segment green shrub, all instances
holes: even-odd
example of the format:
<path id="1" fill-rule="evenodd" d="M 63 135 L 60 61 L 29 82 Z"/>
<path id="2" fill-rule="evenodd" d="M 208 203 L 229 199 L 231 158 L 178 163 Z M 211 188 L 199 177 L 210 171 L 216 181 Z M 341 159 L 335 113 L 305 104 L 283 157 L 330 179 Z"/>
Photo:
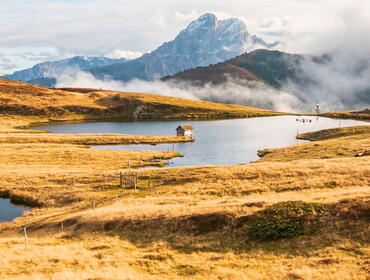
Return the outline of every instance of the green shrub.
<path id="1" fill-rule="evenodd" d="M 177 274 L 183 276 L 193 276 L 201 272 L 201 270 L 193 266 L 189 265 L 178 265 L 174 268 L 177 270 Z"/>
<path id="2" fill-rule="evenodd" d="M 317 214 L 321 214 L 327 209 L 327 205 L 315 203 L 309 203 L 301 201 L 288 201 L 277 203 L 269 207 L 264 210 L 264 214 L 271 216 L 280 217 L 299 217 L 304 216 L 310 214 L 316 215 Z"/>
<path id="3" fill-rule="evenodd" d="M 297 236 L 303 233 L 303 223 L 301 219 L 281 219 L 277 218 L 277 219 L 266 220 L 252 224 L 248 230 L 248 234 L 253 237 L 258 239 L 269 240 L 274 240 L 283 238 L 287 238 Z"/>
<path id="4" fill-rule="evenodd" d="M 262 216 L 259 221 L 249 226 L 248 231 L 248 235 L 254 238 L 266 240 L 273 240 L 283 238 L 288 238 L 300 235 L 304 233 L 304 226 L 306 219 L 310 216 L 315 216 L 323 214 L 328 207 L 327 205 L 314 203 L 308 203 L 301 201 L 288 201 L 277 203 L 267 208 L 261 212 Z"/>

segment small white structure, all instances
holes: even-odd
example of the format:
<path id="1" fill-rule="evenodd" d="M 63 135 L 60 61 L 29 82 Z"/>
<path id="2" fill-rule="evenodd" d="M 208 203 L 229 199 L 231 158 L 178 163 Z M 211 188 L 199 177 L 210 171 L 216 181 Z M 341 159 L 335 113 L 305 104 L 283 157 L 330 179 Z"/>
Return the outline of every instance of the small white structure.
<path id="1" fill-rule="evenodd" d="M 176 130 L 177 132 L 177 136 L 184 136 L 188 139 L 192 139 L 193 131 L 194 128 L 189 124 L 184 124 L 179 126 L 178 126 Z"/>
<path id="2" fill-rule="evenodd" d="M 313 114 L 320 114 L 319 103 L 317 103 L 316 106 L 313 111 Z"/>

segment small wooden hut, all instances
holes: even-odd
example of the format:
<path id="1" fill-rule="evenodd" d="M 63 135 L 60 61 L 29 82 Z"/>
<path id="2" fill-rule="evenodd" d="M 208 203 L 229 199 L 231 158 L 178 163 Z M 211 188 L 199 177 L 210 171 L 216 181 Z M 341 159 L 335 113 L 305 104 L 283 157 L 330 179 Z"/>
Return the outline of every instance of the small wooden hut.
<path id="1" fill-rule="evenodd" d="M 184 124 L 179 126 L 178 126 L 176 130 L 177 132 L 177 136 L 184 136 L 188 139 L 192 139 L 193 133 L 193 129 L 194 129 L 192 125 L 188 124 Z"/>

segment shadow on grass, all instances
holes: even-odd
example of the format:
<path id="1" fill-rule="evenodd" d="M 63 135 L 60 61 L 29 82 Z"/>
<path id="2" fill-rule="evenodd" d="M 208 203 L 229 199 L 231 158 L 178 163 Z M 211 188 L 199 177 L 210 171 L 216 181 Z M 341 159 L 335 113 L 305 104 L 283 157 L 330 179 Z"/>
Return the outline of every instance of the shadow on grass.
<path id="1" fill-rule="evenodd" d="M 159 242 L 166 242 L 173 249 L 182 253 L 205 252 L 223 252 L 246 253 L 261 250 L 277 255 L 286 253 L 299 256 L 309 255 L 313 251 L 340 243 L 369 243 L 368 234 L 370 218 L 370 201 L 345 201 L 331 205 L 289 201 L 275 204 L 251 215 L 245 216 L 236 216 L 232 213 L 225 212 L 174 217 L 159 216 L 155 218 L 139 219 L 118 219 L 107 221 L 91 222 L 85 223 L 80 221 L 78 217 L 64 221 L 69 233 L 66 238 L 78 238 L 87 232 L 97 233 L 120 237 L 121 239 L 129 241 L 138 247 L 145 248 Z M 362 250 L 349 248 L 355 255 L 362 254 Z"/>

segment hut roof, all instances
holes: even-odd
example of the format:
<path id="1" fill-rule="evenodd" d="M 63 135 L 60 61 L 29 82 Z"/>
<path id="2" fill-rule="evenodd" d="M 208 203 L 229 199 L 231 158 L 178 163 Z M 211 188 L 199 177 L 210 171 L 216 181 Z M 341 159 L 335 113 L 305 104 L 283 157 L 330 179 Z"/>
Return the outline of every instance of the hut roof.
<path id="1" fill-rule="evenodd" d="M 193 130 L 194 129 L 192 125 L 190 124 L 182 124 L 184 125 L 180 125 L 179 128 L 178 126 L 176 130 L 179 130 L 181 128 L 184 130 Z"/>

